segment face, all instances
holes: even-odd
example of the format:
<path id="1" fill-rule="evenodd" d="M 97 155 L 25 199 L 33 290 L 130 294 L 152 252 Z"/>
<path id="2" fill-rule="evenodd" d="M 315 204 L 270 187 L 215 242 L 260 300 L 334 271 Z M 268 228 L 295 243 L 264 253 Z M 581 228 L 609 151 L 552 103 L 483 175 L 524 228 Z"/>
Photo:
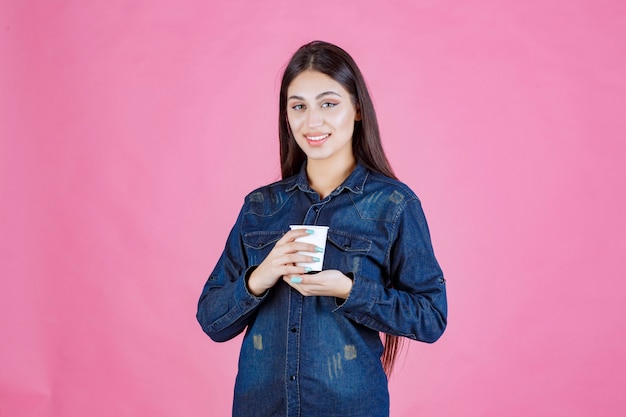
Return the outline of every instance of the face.
<path id="1" fill-rule="evenodd" d="M 348 91 L 344 89 L 342 85 L 325 74 L 315 71 L 305 71 L 300 74 L 292 81 L 287 90 L 287 118 L 292 133 L 297 143 L 306 155 L 310 164 L 319 161 L 331 161 L 340 164 L 353 164 L 352 139 L 355 121 L 360 119 L 360 115 L 356 108 Z"/>

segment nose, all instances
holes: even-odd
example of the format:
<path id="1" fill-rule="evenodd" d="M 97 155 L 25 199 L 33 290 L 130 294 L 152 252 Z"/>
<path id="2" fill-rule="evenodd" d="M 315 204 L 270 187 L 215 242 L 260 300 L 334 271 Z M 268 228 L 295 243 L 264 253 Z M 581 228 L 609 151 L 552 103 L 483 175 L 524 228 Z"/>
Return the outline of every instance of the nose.
<path id="1" fill-rule="evenodd" d="M 319 109 L 314 108 L 310 108 L 308 112 L 307 113 L 307 118 L 306 122 L 308 127 L 316 127 L 322 125 L 323 121 L 323 118 L 321 113 Z"/>

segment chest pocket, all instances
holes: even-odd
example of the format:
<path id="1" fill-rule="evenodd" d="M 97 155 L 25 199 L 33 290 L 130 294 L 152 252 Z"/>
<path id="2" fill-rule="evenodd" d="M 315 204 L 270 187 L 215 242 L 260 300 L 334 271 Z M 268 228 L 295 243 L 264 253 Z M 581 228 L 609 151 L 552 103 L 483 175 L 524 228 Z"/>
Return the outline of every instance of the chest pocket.
<path id="1" fill-rule="evenodd" d="M 273 248 L 276 242 L 286 233 L 282 231 L 256 231 L 243 234 L 243 242 L 248 258 L 248 266 L 257 265 L 262 262 Z"/>
<path id="2" fill-rule="evenodd" d="M 356 276 L 360 273 L 363 261 L 370 251 L 372 243 L 370 239 L 331 229 L 328 233 L 328 243 L 324 261 L 324 269 L 336 269 L 344 273 L 353 272 Z"/>

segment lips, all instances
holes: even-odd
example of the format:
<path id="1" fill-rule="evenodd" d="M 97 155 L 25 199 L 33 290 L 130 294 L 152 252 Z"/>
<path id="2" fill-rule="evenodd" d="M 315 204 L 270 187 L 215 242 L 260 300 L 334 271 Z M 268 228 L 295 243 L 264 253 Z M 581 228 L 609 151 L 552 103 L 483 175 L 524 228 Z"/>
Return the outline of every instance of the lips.
<path id="1" fill-rule="evenodd" d="M 306 135 L 305 136 L 305 137 L 308 143 L 312 146 L 318 146 L 325 142 L 326 140 L 330 135 L 329 133 L 323 134 L 314 133 L 316 134 Z"/>

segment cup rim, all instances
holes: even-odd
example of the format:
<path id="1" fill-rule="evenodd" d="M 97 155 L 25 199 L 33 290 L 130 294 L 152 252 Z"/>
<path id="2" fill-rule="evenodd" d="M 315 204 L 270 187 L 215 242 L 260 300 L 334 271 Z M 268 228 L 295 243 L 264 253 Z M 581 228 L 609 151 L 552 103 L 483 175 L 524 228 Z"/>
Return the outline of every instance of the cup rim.
<path id="1" fill-rule="evenodd" d="M 292 229 L 296 228 L 312 228 L 325 229 L 329 229 L 329 226 L 317 225 L 290 225 L 288 226 Z"/>

